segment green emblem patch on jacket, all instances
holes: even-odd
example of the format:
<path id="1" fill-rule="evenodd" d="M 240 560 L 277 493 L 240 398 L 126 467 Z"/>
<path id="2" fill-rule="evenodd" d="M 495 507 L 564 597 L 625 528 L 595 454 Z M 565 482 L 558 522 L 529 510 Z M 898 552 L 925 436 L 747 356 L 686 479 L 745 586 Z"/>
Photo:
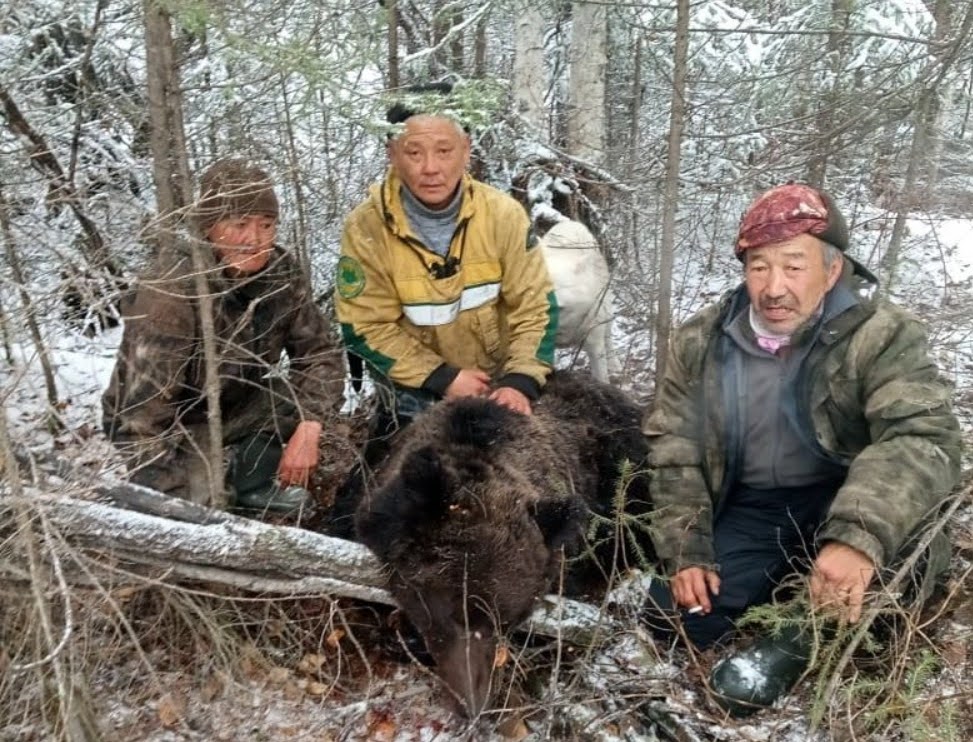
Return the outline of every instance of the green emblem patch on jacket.
<path id="1" fill-rule="evenodd" d="M 348 299 L 356 297 L 364 290 L 366 281 L 364 270 L 358 261 L 348 256 L 342 256 L 338 262 L 336 270 L 336 286 L 339 293 L 342 297 Z"/>

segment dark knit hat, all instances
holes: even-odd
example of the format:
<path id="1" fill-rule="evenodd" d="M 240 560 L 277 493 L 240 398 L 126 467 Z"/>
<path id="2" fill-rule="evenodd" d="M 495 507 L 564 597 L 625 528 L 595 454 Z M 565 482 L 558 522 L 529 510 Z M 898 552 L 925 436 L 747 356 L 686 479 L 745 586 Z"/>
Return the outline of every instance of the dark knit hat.
<path id="1" fill-rule="evenodd" d="M 205 233 L 219 220 L 232 217 L 257 214 L 279 218 L 279 204 L 270 178 L 266 171 L 244 159 L 227 158 L 217 161 L 203 173 L 200 183 L 200 196 L 194 208 L 194 217 L 199 230 Z"/>
<path id="2" fill-rule="evenodd" d="M 844 252 L 848 249 L 849 239 L 847 223 L 829 195 L 808 185 L 789 183 L 771 189 L 760 195 L 750 206 L 742 218 L 735 247 L 736 255 L 742 259 L 745 250 L 787 240 L 805 233 L 811 234 Z"/>

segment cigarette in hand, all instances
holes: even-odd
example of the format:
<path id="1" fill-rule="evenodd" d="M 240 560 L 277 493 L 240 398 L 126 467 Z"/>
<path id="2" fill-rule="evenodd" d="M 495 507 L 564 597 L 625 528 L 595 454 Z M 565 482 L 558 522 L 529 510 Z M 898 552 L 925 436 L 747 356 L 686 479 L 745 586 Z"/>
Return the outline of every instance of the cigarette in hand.
<path id="1" fill-rule="evenodd" d="M 697 605 L 688 609 L 687 612 L 689 614 L 698 614 L 703 612 L 703 606 Z"/>

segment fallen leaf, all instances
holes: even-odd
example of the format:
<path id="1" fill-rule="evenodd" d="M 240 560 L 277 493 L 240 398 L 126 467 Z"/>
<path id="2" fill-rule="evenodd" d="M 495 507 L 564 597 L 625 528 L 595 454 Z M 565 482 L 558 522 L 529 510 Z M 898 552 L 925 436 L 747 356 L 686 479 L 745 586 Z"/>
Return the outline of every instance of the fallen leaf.
<path id="1" fill-rule="evenodd" d="M 397 731 L 397 726 L 391 720 L 380 720 L 368 726 L 367 739 L 371 742 L 391 742 L 395 738 Z"/>
<path id="2" fill-rule="evenodd" d="M 179 723 L 182 718 L 185 708 L 185 703 L 183 700 L 172 693 L 166 693 L 159 701 L 157 707 L 157 711 L 160 722 L 165 727 L 170 728 Z"/>
<path id="3" fill-rule="evenodd" d="M 507 662 L 509 658 L 509 651 L 506 645 L 502 643 L 499 643 L 496 648 L 493 666 L 495 668 L 503 667 Z"/>
<path id="4" fill-rule="evenodd" d="M 299 701 L 305 695 L 302 689 L 297 682 L 286 682 L 281 691 L 285 699 L 292 702 Z"/>
<path id="5" fill-rule="evenodd" d="M 251 644 L 244 647 L 241 653 L 239 662 L 240 669 L 244 676 L 251 680 L 260 680 L 270 668 L 270 664 L 262 653 L 254 646 Z"/>
<path id="6" fill-rule="evenodd" d="M 947 667 L 959 667 L 967 661 L 968 648 L 965 641 L 948 641 L 943 643 L 941 650 L 941 655 Z"/>
<path id="7" fill-rule="evenodd" d="M 513 717 L 505 720 L 497 725 L 497 731 L 506 739 L 514 740 L 514 742 L 519 742 L 529 736 L 530 732 L 523 719 L 518 717 Z"/>
<path id="8" fill-rule="evenodd" d="M 223 693 L 225 686 L 225 681 L 223 676 L 219 673 L 214 673 L 207 678 L 203 683 L 200 689 L 200 697 L 204 702 L 208 702 L 212 701 L 218 697 Z"/>
<path id="9" fill-rule="evenodd" d="M 275 685 L 279 685 L 282 684 L 288 680 L 291 674 L 289 669 L 284 667 L 273 667 L 268 673 L 267 677 L 269 682 Z"/>
<path id="10" fill-rule="evenodd" d="M 344 637 L 346 632 L 342 629 L 336 628 L 326 638 L 325 642 L 330 648 L 335 649 L 338 647 L 340 640 Z"/>
<path id="11" fill-rule="evenodd" d="M 130 600 L 139 592 L 140 588 L 135 586 L 127 586 L 113 590 L 112 593 L 113 598 L 118 602 L 124 603 Z"/>
<path id="12" fill-rule="evenodd" d="M 309 695 L 316 696 L 322 696 L 326 695 L 329 689 L 329 685 L 318 682 L 309 682 L 306 687 L 306 691 Z"/>
<path id="13" fill-rule="evenodd" d="M 296 668 L 298 672 L 308 675 L 316 674 L 320 669 L 327 658 L 323 655 L 310 653 L 304 655 L 298 663 Z"/>

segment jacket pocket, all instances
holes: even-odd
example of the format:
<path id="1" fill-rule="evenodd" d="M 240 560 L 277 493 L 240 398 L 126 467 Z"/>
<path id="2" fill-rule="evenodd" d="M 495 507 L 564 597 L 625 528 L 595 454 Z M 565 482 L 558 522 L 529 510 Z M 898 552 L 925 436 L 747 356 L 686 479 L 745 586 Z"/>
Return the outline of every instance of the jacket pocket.
<path id="1" fill-rule="evenodd" d="M 474 315 L 484 349 L 487 355 L 495 359 L 501 348 L 501 333 L 496 302 L 477 308 Z"/>
<path id="2" fill-rule="evenodd" d="M 854 457 L 869 441 L 869 428 L 859 396 L 861 383 L 858 378 L 832 378 L 826 386 L 827 392 L 818 402 L 823 415 L 817 411 L 817 406 L 812 409 L 817 440 L 825 449 L 844 458 Z"/>

